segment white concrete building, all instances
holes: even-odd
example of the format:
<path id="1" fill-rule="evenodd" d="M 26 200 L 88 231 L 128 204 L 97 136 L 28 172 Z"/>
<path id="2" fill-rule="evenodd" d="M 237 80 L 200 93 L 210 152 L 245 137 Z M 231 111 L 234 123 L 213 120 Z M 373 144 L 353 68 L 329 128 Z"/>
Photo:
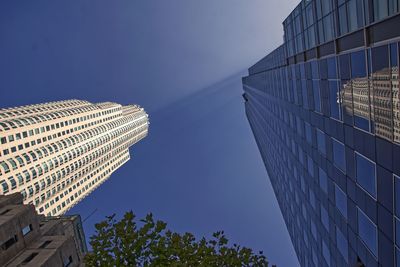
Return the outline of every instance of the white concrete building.
<path id="1" fill-rule="evenodd" d="M 123 106 L 119 104 L 108 102 L 95 104 L 80 100 L 68 100 L 6 109 L 0 109 L 0 194 L 22 193 L 25 204 L 33 204 L 40 214 L 56 216 L 63 214 L 110 177 L 113 172 L 130 158 L 129 147 L 145 137 L 148 132 L 148 116 L 142 108 L 136 105 Z"/>

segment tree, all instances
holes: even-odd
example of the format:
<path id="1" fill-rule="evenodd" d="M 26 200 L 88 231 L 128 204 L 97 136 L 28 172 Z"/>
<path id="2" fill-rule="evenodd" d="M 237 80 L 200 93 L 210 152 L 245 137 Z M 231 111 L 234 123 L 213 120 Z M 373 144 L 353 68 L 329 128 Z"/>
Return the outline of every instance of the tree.
<path id="1" fill-rule="evenodd" d="M 223 231 L 215 232 L 209 241 L 204 237 L 198 240 L 190 233 L 181 234 L 173 232 L 167 229 L 167 224 L 161 220 L 154 221 L 152 214 L 148 214 L 144 219 L 140 220 L 142 226 L 136 225 L 134 212 L 127 212 L 120 221 L 115 220 L 115 215 L 109 216 L 103 221 L 95 225 L 96 231 L 94 235 L 90 238 L 90 243 L 92 247 L 92 251 L 85 256 L 85 264 L 88 266 L 269 266 L 261 250 L 257 255 L 251 249 L 234 244 L 232 248 L 228 246 L 228 240 L 225 236 Z"/>

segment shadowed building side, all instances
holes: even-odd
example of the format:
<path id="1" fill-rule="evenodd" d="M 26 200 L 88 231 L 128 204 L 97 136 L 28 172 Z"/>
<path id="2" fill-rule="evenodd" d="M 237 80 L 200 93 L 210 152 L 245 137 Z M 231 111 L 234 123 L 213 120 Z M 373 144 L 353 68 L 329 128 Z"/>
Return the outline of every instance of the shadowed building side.
<path id="1" fill-rule="evenodd" d="M 23 205 L 23 196 L 19 193 L 4 196 L 0 196 L 0 266 L 22 266 L 80 266 L 83 262 L 83 258 L 87 250 L 86 243 L 81 220 L 79 215 L 75 215 L 58 217 L 46 217 L 37 214 L 33 205 Z"/>

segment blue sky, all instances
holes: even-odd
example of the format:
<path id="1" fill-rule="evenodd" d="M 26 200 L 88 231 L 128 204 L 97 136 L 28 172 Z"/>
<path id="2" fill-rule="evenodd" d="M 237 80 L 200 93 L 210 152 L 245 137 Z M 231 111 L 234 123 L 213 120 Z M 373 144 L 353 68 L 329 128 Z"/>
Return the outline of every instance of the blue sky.
<path id="1" fill-rule="evenodd" d="M 199 237 L 223 229 L 232 241 L 263 251 L 270 261 L 281 266 L 294 266 L 298 265 L 286 228 L 244 112 L 241 83 L 241 77 L 246 74 L 246 69 L 264 56 L 282 42 L 282 21 L 298 1 L 258 0 L 204 0 L 134 1 L 130 0 L 108 1 L 10 1 L 0 2 L 0 106 L 5 107 L 75 98 L 96 102 L 113 101 L 123 104 L 135 103 L 143 106 L 150 116 L 150 135 L 131 149 L 132 158 L 98 189 L 69 212 L 87 217 L 93 210 L 98 209 L 84 224 L 87 236 L 92 235 L 94 223 L 113 213 L 121 214 L 130 209 L 140 216 L 152 211 L 156 217 L 168 222 L 170 228 L 176 231 L 191 231 Z"/>

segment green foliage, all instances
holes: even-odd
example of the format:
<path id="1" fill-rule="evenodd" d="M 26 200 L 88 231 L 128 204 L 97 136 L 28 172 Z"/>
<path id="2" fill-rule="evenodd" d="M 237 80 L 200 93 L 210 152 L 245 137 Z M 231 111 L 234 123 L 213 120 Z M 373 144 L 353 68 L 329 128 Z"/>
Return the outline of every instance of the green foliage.
<path id="1" fill-rule="evenodd" d="M 140 220 L 141 228 L 136 224 L 134 212 L 127 212 L 121 220 L 117 221 L 114 215 L 108 217 L 103 221 L 95 225 L 96 229 L 96 233 L 91 237 L 90 243 L 93 251 L 86 255 L 84 263 L 88 266 L 208 266 L 269 266 L 261 250 L 257 255 L 251 249 L 234 244 L 232 248 L 228 246 L 228 240 L 225 236 L 223 231 L 214 233 L 210 241 L 203 237 L 199 241 L 190 233 L 186 233 L 182 235 L 171 231 L 166 228 L 166 223 L 161 221 L 154 221 L 152 214 L 148 214 L 144 219 Z"/>

